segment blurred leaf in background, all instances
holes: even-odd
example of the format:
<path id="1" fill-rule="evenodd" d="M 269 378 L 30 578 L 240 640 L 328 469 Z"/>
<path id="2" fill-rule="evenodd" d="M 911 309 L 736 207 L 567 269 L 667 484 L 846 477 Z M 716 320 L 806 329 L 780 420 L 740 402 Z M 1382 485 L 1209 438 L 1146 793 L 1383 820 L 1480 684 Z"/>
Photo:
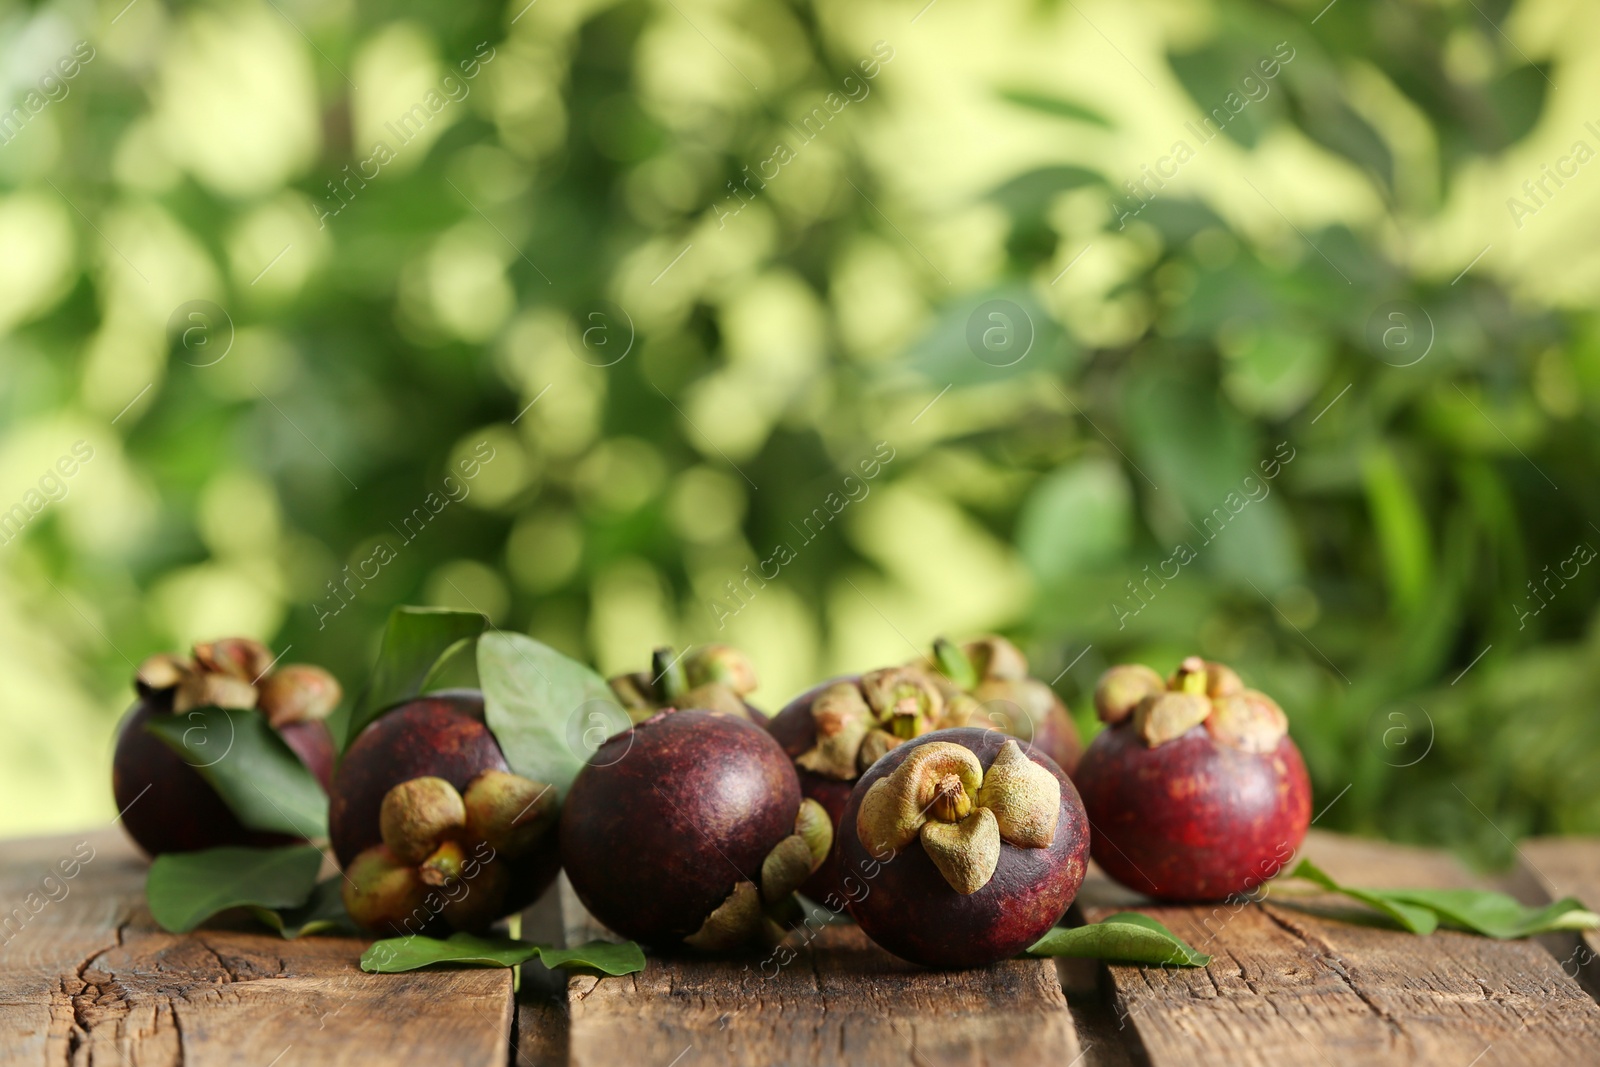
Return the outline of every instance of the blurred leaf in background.
<path id="1" fill-rule="evenodd" d="M 999 629 L 1018 636 L 1090 730 L 1086 695 L 1105 664 L 1141 658 L 1164 670 L 1190 651 L 1230 661 L 1284 703 L 1328 809 L 1319 825 L 1464 847 L 1503 860 L 1509 834 L 1597 829 L 1594 608 L 1600 523 L 1591 492 L 1599 398 L 1600 170 L 1592 168 L 1600 13 L 1567 0 L 1468 5 L 1212 0 L 1204 5 L 616 3 L 558 0 L 365 10 L 346 4 L 134 4 L 5 6 L 0 131 L 0 554 L 0 833 L 44 831 L 111 817 L 105 755 L 134 665 L 146 654 L 237 631 L 327 665 L 359 693 L 390 607 L 405 602 L 472 611 L 613 671 L 635 668 L 652 646 L 718 639 L 749 649 L 772 707 L 823 675 L 901 660 L 936 634 Z"/>

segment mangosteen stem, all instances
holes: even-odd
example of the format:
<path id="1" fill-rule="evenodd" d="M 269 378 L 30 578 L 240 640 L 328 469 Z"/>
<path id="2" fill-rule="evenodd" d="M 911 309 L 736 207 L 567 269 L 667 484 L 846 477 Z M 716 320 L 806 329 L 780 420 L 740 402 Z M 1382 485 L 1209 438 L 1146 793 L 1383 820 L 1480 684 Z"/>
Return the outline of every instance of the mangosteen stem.
<path id="1" fill-rule="evenodd" d="M 935 785 L 934 796 L 929 809 L 930 814 L 938 820 L 949 823 L 958 822 L 972 812 L 973 804 L 957 774 L 945 774 Z"/>
<path id="2" fill-rule="evenodd" d="M 979 681 L 977 672 L 971 660 L 960 647 L 946 638 L 940 637 L 935 640 L 933 648 L 935 664 L 940 672 L 950 679 L 960 690 L 969 691 L 975 688 Z"/>
<path id="3" fill-rule="evenodd" d="M 668 645 L 656 648 L 652 655 L 652 684 L 664 704 L 673 704 L 689 687 L 686 672 L 683 665 L 683 657 Z"/>
<path id="4" fill-rule="evenodd" d="M 1195 655 L 1185 659 L 1180 666 L 1180 691 L 1187 693 L 1204 696 L 1208 689 L 1208 673 L 1205 662 Z"/>

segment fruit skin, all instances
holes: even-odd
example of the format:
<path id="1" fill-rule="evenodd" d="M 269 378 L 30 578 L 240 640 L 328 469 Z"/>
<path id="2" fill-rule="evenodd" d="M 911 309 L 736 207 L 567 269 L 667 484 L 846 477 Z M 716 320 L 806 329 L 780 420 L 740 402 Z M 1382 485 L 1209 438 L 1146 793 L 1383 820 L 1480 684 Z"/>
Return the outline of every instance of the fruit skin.
<path id="1" fill-rule="evenodd" d="M 1272 752 L 1259 755 L 1216 743 L 1202 724 L 1169 741 L 1149 748 L 1129 719 L 1098 734 L 1085 753 L 1074 776 L 1093 827 L 1093 859 L 1115 880 L 1146 895 L 1172 901 L 1208 901 L 1251 891 L 1273 875 L 1293 854 L 1309 827 L 1311 800 L 1309 779 L 1298 749 L 1286 735 Z"/>
<path id="2" fill-rule="evenodd" d="M 1054 775 L 1062 786 L 1060 810 L 1052 844 L 1043 848 L 1021 848 L 1003 842 L 999 862 L 989 882 L 969 896 L 954 891 L 917 841 L 889 857 L 873 857 L 857 835 L 856 824 L 861 801 L 873 784 L 892 773 L 918 747 L 935 741 L 954 742 L 973 752 L 986 772 L 1010 736 L 994 730 L 966 727 L 934 731 L 894 748 L 859 778 L 840 822 L 837 843 L 849 912 L 872 940 L 901 958 L 936 969 L 974 967 L 1011 957 L 1033 944 L 1061 918 L 1081 887 L 1089 854 L 1089 824 L 1075 787 L 1058 765 L 1037 747 L 1024 747 L 1024 754 Z"/>
<path id="3" fill-rule="evenodd" d="M 276 728 L 282 738 L 312 773 L 326 794 L 331 792 L 335 761 L 335 748 L 332 736 L 325 722 L 319 721 L 286 723 Z"/>
<path id="4" fill-rule="evenodd" d="M 562 863 L 579 898 L 595 918 L 620 935 L 652 945 L 667 945 L 693 935 L 742 880 L 758 883 L 763 862 L 780 841 L 794 833 L 802 795 L 793 767 L 779 744 L 761 728 L 743 720 L 701 710 L 667 711 L 654 715 L 602 744 L 576 778 L 564 804 L 560 825 Z"/>
<path id="5" fill-rule="evenodd" d="M 349 745 L 334 777 L 329 814 L 330 840 L 341 867 L 347 867 L 360 852 L 381 842 L 380 813 L 384 797 L 392 787 L 413 778 L 432 776 L 444 779 L 461 792 L 483 770 L 510 771 L 494 735 L 483 722 L 483 694 L 474 690 L 451 690 L 418 697 L 376 719 Z"/>
<path id="6" fill-rule="evenodd" d="M 997 729 L 1028 742 L 1045 753 L 1070 776 L 1081 758 L 1082 746 L 1074 723 L 1065 705 L 1049 686 L 1033 677 L 1013 680 L 985 681 L 971 695 L 981 704 L 966 724 Z"/>
<path id="7" fill-rule="evenodd" d="M 133 704 L 120 726 L 113 757 L 112 791 L 125 831 L 146 854 L 152 857 L 171 852 L 184 852 L 227 846 L 269 847 L 298 841 L 292 836 L 246 829 L 199 772 L 159 738 L 144 728 L 153 716 L 171 714 L 172 693 L 153 692 Z"/>
<path id="8" fill-rule="evenodd" d="M 120 724 L 112 762 L 113 794 L 126 832 L 148 856 L 226 846 L 266 847 L 300 841 L 296 836 L 250 830 L 243 825 L 196 767 L 146 728 L 154 720 L 211 705 L 262 715 L 327 792 L 334 759 L 333 739 L 323 720 L 337 707 L 343 695 L 338 681 L 324 669 L 310 664 L 279 665 L 267 646 L 251 638 L 233 637 L 194 644 L 191 658 L 159 652 L 136 667 L 134 682 L 139 697 Z"/>
<path id="9" fill-rule="evenodd" d="M 835 844 L 822 864 L 800 888 L 800 892 L 817 902 L 837 911 L 845 905 L 840 891 L 837 828 L 855 783 L 831 778 L 797 766 L 795 769 L 803 798 L 815 799 L 828 813 L 836 827 Z M 797 697 L 772 718 L 766 726 L 791 760 L 815 746 L 816 733 L 810 710 L 811 702 L 822 691 L 839 682 L 859 681 L 859 676 L 846 676 L 821 683 Z"/>
<path id="10" fill-rule="evenodd" d="M 439 777 L 463 793 L 482 771 L 510 772 L 497 740 L 484 722 L 484 702 L 480 690 L 440 690 L 412 700 L 388 712 L 366 727 L 348 748 L 335 775 L 329 813 L 330 840 L 341 867 L 347 870 L 358 855 L 382 842 L 380 818 L 384 798 L 394 786 L 418 777 Z M 561 866 L 556 833 L 547 833 L 524 856 L 495 856 L 492 848 L 480 858 L 506 867 L 508 893 L 496 917 L 517 912 L 538 898 L 552 883 Z"/>

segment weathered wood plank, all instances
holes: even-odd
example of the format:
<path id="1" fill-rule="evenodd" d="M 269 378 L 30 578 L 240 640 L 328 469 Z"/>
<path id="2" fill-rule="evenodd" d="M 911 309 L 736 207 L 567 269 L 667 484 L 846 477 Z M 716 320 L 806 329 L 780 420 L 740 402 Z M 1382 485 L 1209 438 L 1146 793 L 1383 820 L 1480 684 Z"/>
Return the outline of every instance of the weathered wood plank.
<path id="1" fill-rule="evenodd" d="M 1544 899 L 1554 900 L 1569 896 L 1578 897 L 1591 911 L 1600 911 L 1600 837 L 1552 837 L 1525 840 L 1518 848 L 1519 863 L 1525 876 L 1534 884 Z M 1593 995 L 1600 996 L 1600 931 L 1591 930 L 1579 935 L 1546 938 L 1546 942 L 1569 975 L 1574 973 Z"/>
<path id="2" fill-rule="evenodd" d="M 1446 931 L 1424 938 L 1332 918 L 1350 909 L 1327 897 L 1295 897 L 1276 889 L 1265 903 L 1192 907 L 1139 906 L 1216 959 L 1204 970 L 1108 967 L 1117 1011 L 1133 1027 L 1154 1067 L 1172 1064 L 1390 1063 L 1541 1064 L 1600 1062 L 1600 1009 L 1536 942 L 1500 942 Z M 1471 875 L 1442 853 L 1313 833 L 1302 850 L 1337 878 L 1355 884 L 1447 887 L 1474 885 Z M 1080 898 L 1086 917 L 1094 921 L 1138 900 L 1097 875 Z"/>
<path id="3" fill-rule="evenodd" d="M 599 1067 L 622 1062 L 642 1064 L 918 1064 L 1050 1064 L 1065 1067 L 1080 1055 L 1073 1025 L 1052 962 L 1011 961 L 978 971 L 936 973 L 901 962 L 871 944 L 853 925 L 824 926 L 807 945 L 802 934 L 791 935 L 792 959 L 758 957 L 734 963 L 653 956 L 645 973 L 624 978 L 573 977 L 569 982 L 570 1060 L 573 1067 Z M 562 905 L 571 944 L 605 934 L 584 911 L 563 879 Z"/>
<path id="4" fill-rule="evenodd" d="M 313 937 L 291 942 L 243 929 L 208 929 L 179 937 L 155 928 L 142 901 L 145 866 L 116 829 L 83 836 L 6 844 L 0 854 L 0 908 L 29 910 L 0 951 L 0 1064 L 198 1064 L 215 1063 L 350 1064 L 408 1060 L 427 1063 L 504 1064 L 509 1056 L 513 1005 L 508 971 L 479 970 L 369 976 L 356 965 L 364 943 L 356 939 Z M 89 853 L 59 899 L 31 912 L 26 897 L 75 850 Z"/>

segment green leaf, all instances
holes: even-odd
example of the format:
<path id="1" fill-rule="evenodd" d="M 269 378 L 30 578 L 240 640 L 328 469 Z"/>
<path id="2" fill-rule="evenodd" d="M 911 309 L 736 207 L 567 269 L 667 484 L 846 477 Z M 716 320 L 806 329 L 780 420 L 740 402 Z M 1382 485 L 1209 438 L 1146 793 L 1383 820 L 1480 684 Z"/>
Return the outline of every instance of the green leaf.
<path id="1" fill-rule="evenodd" d="M 1315 882 L 1325 888 L 1360 901 L 1391 916 L 1413 933 L 1429 934 L 1441 923 L 1496 939 L 1515 939 L 1557 930 L 1578 930 L 1600 928 L 1600 915 L 1590 912 L 1577 899 L 1569 897 L 1543 907 L 1524 906 L 1505 893 L 1491 890 L 1453 889 L 1359 889 L 1341 885 L 1308 860 L 1302 860 L 1290 876 Z"/>
<path id="2" fill-rule="evenodd" d="M 1281 420 L 1306 406 L 1324 381 L 1335 350 L 1327 334 L 1295 325 L 1268 322 L 1257 327 L 1227 331 L 1221 344 L 1226 359 L 1223 385 L 1228 396 L 1243 411 L 1264 420 Z"/>
<path id="3" fill-rule="evenodd" d="M 456 933 L 443 940 L 421 936 L 388 939 L 373 943 L 361 956 L 361 968 L 371 973 L 396 973 L 442 964 L 490 967 L 513 967 L 539 958 L 549 967 L 586 968 L 610 975 L 632 974 L 644 969 L 645 956 L 637 944 L 594 941 L 572 949 L 557 949 L 511 938 Z"/>
<path id="4" fill-rule="evenodd" d="M 291 909 L 304 905 L 312 897 L 322 857 L 318 849 L 308 844 L 266 849 L 226 847 L 194 852 L 161 854 L 152 862 L 147 879 L 146 892 L 150 913 L 163 929 L 180 934 L 192 930 L 217 913 L 236 907 Z"/>
<path id="5" fill-rule="evenodd" d="M 1363 457 L 1362 468 L 1371 519 L 1391 596 L 1397 608 L 1406 615 L 1431 609 L 1430 601 L 1437 584 L 1432 546 L 1433 540 L 1426 508 L 1391 449 L 1382 445 L 1374 445 Z"/>
<path id="6" fill-rule="evenodd" d="M 1600 926 L 1600 916 L 1586 910 L 1581 902 L 1571 896 L 1541 908 L 1524 906 L 1508 895 L 1494 891 L 1462 890 L 1416 890 L 1412 891 L 1389 891 L 1394 898 L 1433 909 L 1444 923 L 1498 939 L 1515 939 L 1556 930 L 1583 930 Z"/>
<path id="7" fill-rule="evenodd" d="M 1084 122 L 1110 129 L 1114 124 L 1100 112 L 1066 99 L 1049 94 L 1021 88 L 999 89 L 1000 98 L 1014 105 L 1060 118 Z"/>
<path id="8" fill-rule="evenodd" d="M 1029 955 L 1042 956 L 1105 959 L 1126 962 L 1198 967 L 1207 965 L 1213 957 L 1194 950 L 1157 920 L 1139 913 L 1126 912 L 1113 915 L 1098 923 L 1074 928 L 1055 927 L 1026 951 Z"/>
<path id="9" fill-rule="evenodd" d="M 1062 193 L 1075 189 L 1098 186 L 1104 188 L 1106 181 L 1100 174 L 1085 168 L 1067 165 L 1053 165 L 1030 170 L 1005 181 L 988 192 L 984 199 L 994 202 L 1016 220 L 1042 224 L 1051 206 Z"/>
<path id="10" fill-rule="evenodd" d="M 336 875 L 316 884 L 309 900 L 299 906 L 280 910 L 257 906 L 249 907 L 252 914 L 263 924 L 273 929 L 286 939 L 320 933 L 337 933 L 355 936 L 361 932 L 348 915 L 342 900 L 342 876 Z"/>
<path id="11" fill-rule="evenodd" d="M 189 764 L 213 787 L 243 824 L 251 829 L 289 834 L 308 839 L 327 834 L 327 798 L 316 779 L 260 713 L 249 709 L 197 708 L 185 713 L 152 717 L 145 726 Z"/>
<path id="12" fill-rule="evenodd" d="M 420 693 L 436 664 L 460 641 L 478 636 L 487 627 L 487 619 L 480 613 L 402 606 L 391 612 L 383 637 L 378 660 L 370 680 L 357 702 L 344 732 L 346 745 L 385 710 Z"/>
<path id="13" fill-rule="evenodd" d="M 603 679 L 588 667 L 525 635 L 497 631 L 483 636 L 478 642 L 478 667 L 486 704 L 486 721 L 498 741 L 512 770 L 521 776 L 552 785 L 562 797 L 588 755 L 576 741 L 590 717 L 600 716 L 613 733 L 630 722 Z"/>
<path id="14" fill-rule="evenodd" d="M 979 680 L 971 660 L 958 645 L 944 637 L 936 638 L 933 648 L 934 661 L 939 671 L 958 688 L 964 691 L 971 691 L 977 687 Z"/>
<path id="15" fill-rule="evenodd" d="M 1409 932 L 1426 935 L 1432 933 L 1438 924 L 1438 916 L 1430 909 L 1391 899 L 1379 891 L 1363 890 L 1342 886 L 1310 861 L 1303 859 L 1289 876 L 1309 880 L 1333 892 L 1341 894 L 1361 902 L 1387 915 Z"/>
<path id="16" fill-rule="evenodd" d="M 646 963 L 643 949 L 632 941 L 619 943 L 595 940 L 570 949 L 544 949 L 539 957 L 546 967 L 591 970 L 614 976 L 643 972 Z"/>
<path id="17" fill-rule="evenodd" d="M 477 673 L 476 658 L 476 636 L 460 638 L 440 655 L 418 687 L 419 694 L 427 694 L 443 689 L 481 689 L 481 683 Z"/>

